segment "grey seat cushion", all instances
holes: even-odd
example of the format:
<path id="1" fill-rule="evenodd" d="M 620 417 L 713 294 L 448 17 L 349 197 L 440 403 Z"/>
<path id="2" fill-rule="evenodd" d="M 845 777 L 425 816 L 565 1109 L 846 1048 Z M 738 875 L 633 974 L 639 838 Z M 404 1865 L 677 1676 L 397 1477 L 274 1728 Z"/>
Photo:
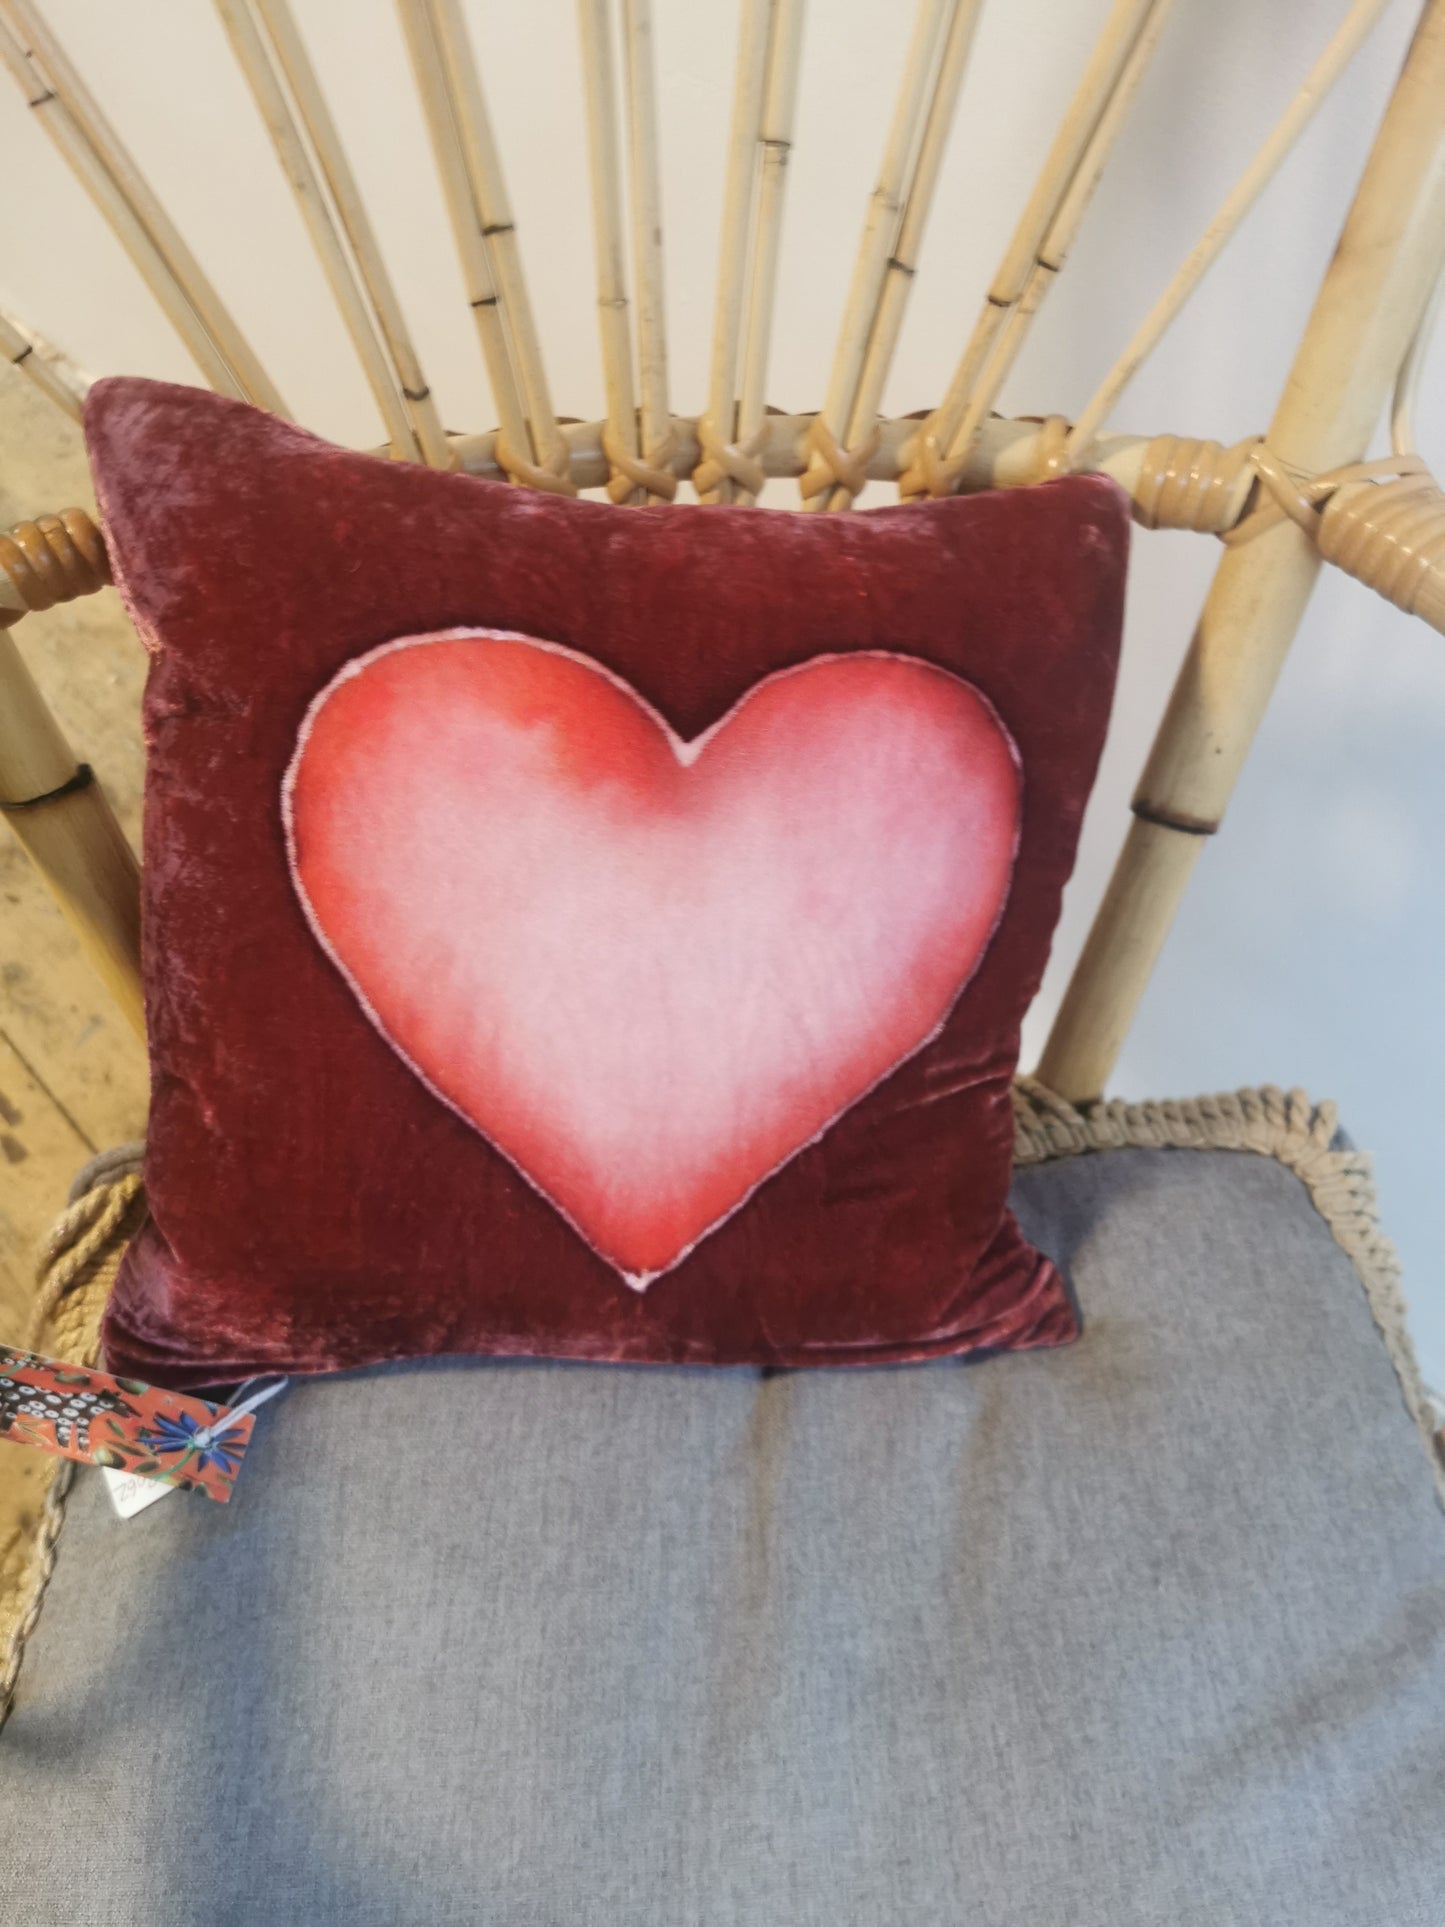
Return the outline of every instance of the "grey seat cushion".
<path id="1" fill-rule="evenodd" d="M 1024 1172 L 1014 1194 L 1028 1234 L 1067 1263 L 1088 1321 L 1074 1349 L 981 1363 L 807 1375 L 448 1362 L 305 1384 L 270 1408 L 230 1509 L 173 1496 L 127 1525 L 114 1521 L 93 1474 L 82 1474 L 0 1759 L 0 1908 L 7 1923 L 597 1923 L 771 1927 L 1135 1927 L 1397 1927 L 1445 1921 L 1445 1530 L 1426 1461 L 1356 1274 L 1294 1174 L 1251 1153 L 1124 1149 Z"/>

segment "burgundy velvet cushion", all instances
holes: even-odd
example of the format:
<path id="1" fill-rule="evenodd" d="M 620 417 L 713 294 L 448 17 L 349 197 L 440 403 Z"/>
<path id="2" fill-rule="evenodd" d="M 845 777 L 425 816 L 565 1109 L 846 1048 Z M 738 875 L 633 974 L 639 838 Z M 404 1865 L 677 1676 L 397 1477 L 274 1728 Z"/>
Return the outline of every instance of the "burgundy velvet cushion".
<path id="1" fill-rule="evenodd" d="M 561 499 L 345 452 L 249 408 L 194 390 L 125 379 L 92 390 L 86 432 L 117 583 L 152 659 L 146 698 L 145 973 L 153 1084 L 146 1173 L 153 1220 L 129 1251 L 106 1318 L 105 1351 L 116 1370 L 179 1386 L 451 1351 L 624 1360 L 804 1365 L 889 1361 L 1068 1341 L 1078 1327 L 1065 1283 L 1007 1213 L 1018 1025 L 1040 979 L 1107 722 L 1117 658 L 1127 537 L 1124 498 L 1100 478 L 859 514 L 817 516 L 720 509 L 635 510 Z"/>

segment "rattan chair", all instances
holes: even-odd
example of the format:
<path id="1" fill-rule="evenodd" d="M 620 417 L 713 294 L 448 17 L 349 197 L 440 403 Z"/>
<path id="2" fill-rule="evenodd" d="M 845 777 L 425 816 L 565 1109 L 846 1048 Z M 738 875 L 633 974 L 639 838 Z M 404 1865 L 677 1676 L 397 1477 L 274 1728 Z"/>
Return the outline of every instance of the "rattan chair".
<path id="1" fill-rule="evenodd" d="M 215 0 L 387 430 L 392 457 L 570 495 L 602 488 L 619 510 L 665 507 L 689 483 L 697 500 L 747 506 L 772 478 L 797 478 L 797 506 L 809 513 L 847 513 L 870 482 L 897 483 L 904 498 L 1025 485 L 1078 469 L 1115 477 L 1142 527 L 1193 531 L 1224 545 L 1205 605 L 1133 801 L 1134 820 L 1034 1077 L 1017 1096 L 1020 1178 L 1035 1211 L 1086 1245 L 1113 1208 L 1089 1153 L 1260 1152 L 1271 1177 L 1239 1176 L 1248 1160 L 1209 1163 L 1209 1177 L 1186 1178 L 1187 1160 L 1146 1166 L 1168 1212 L 1218 1224 L 1218 1263 L 1248 1268 L 1247 1244 L 1231 1243 L 1232 1184 L 1245 1214 L 1274 1210 L 1292 1238 L 1302 1297 L 1285 1292 L 1265 1350 L 1288 1342 L 1286 1308 L 1308 1304 L 1309 1283 L 1347 1260 L 1384 1335 L 1399 1387 L 1359 1349 L 1374 1341 L 1367 1314 L 1357 1331 L 1333 1309 L 1319 1316 L 1337 1334 L 1332 1360 L 1355 1377 L 1340 1393 L 1345 1420 L 1379 1450 L 1379 1532 L 1339 1596 L 1355 1599 L 1357 1643 L 1326 1681 L 1317 1628 L 1298 1634 L 1329 1708 L 1318 1713 L 1312 1752 L 1278 1754 L 1308 1784 L 1306 1806 L 1333 1787 L 1347 1806 L 1352 1873 L 1322 1844 L 1318 1813 L 1277 1853 L 1253 1833 L 1250 1774 L 1267 1776 L 1275 1733 L 1214 1806 L 1217 1735 L 1198 1733 L 1192 1780 L 1207 1816 L 1197 1853 L 1177 1807 L 1151 1808 L 1147 1785 L 1120 1759 L 1123 1819 L 1097 1787 L 1061 1810 L 1057 1788 L 1127 1741 L 1109 1723 L 1041 1776 L 1054 1801 L 1039 1831 L 1097 1829 L 1118 1884 L 1067 1888 L 1058 1851 L 1039 1852 L 1049 1898 L 1016 1858 L 1030 1791 L 1028 1755 L 954 1736 L 972 1771 L 994 1757 L 999 1779 L 949 1793 L 972 1814 L 971 1860 L 909 1836 L 902 1809 L 839 1779 L 823 1749 L 769 1777 L 721 1712 L 708 1729 L 721 1755 L 710 1783 L 706 1761 L 637 1753 L 616 1723 L 627 1719 L 623 1672 L 644 1646 L 600 1660 L 596 1701 L 570 1701 L 560 1726 L 597 1770 L 634 1771 L 638 1799 L 669 1810 L 652 1835 L 606 1788 L 585 1824 L 560 1823 L 561 1859 L 543 1873 L 560 1767 L 532 1809 L 477 1823 L 477 1842 L 463 1844 L 468 1812 L 444 1766 L 438 1798 L 447 1822 L 372 1811 L 365 1776 L 348 1781 L 343 1821 L 317 1806 L 324 1878 L 283 1804 L 247 1794 L 255 1826 L 279 1829 L 274 1891 L 242 1829 L 226 1823 L 219 1912 L 194 1898 L 203 1889 L 204 1850 L 150 1843 L 170 1872 L 116 1871 L 124 1844 L 97 1844 L 98 1809 L 68 1821 L 77 1854 L 121 1881 L 107 1918 L 883 1921 L 1445 1920 L 1445 1871 L 1421 1841 L 1445 1841 L 1445 1543 L 1412 1425 L 1442 1474 L 1439 1437 L 1404 1334 L 1393 1260 L 1374 1220 L 1368 1168 L 1321 1111 L 1271 1091 L 1180 1105 L 1124 1105 L 1103 1096 L 1130 1023 L 1205 841 L 1219 826 L 1322 564 L 1346 572 L 1445 633 L 1445 501 L 1414 443 L 1413 401 L 1445 259 L 1445 0 L 1427 0 L 1271 422 L 1234 446 L 1112 426 L 1131 383 L 1382 12 L 1383 0 L 1353 0 L 1288 108 L 1075 421 L 994 413 L 994 402 L 1057 278 L 1142 82 L 1170 10 L 1169 0 L 1114 0 L 946 390 L 928 414 L 884 419 L 879 412 L 915 280 L 930 203 L 963 91 L 980 0 L 921 0 L 896 7 L 909 45 L 825 385 L 816 414 L 768 408 L 768 361 L 803 32 L 803 0 L 742 0 L 707 392 L 680 414 L 667 359 L 651 0 L 578 0 L 606 419 L 578 422 L 556 411 L 524 272 L 524 256 L 480 77 L 486 48 L 474 44 L 460 0 L 396 0 L 499 424 L 485 432 L 451 433 L 433 395 L 302 33 L 285 0 Z M 217 392 L 285 414 L 285 402 L 155 194 L 87 90 L 36 0 L 0 0 L 0 57 Z M 110 991 L 142 1029 L 137 864 L 98 783 L 55 723 L 9 634 L 0 633 L 0 810 L 42 873 Z M 39 1330 L 48 1351 L 92 1355 L 104 1291 L 144 1202 L 136 1160 L 115 1159 L 85 1180 L 47 1254 Z M 40 515 L 0 538 L 0 623 L 102 589 L 109 579 L 104 540 L 83 510 Z M 1262 1555 L 1268 1532 L 1243 1530 L 1261 1599 L 1296 1586 L 1335 1532 L 1363 1531 L 1371 1475 L 1348 1453 L 1319 1494 L 1288 1493 L 1290 1518 L 1310 1517 L 1315 1538 L 1283 1552 L 1276 1572 Z M 47 1650 L 11 1731 L 29 1739 L 31 1783 L 70 1793 L 67 1721 L 105 1712 L 105 1696 Z M 8 1642 L 0 1700 L 12 1691 L 55 1557 L 66 1482 L 57 1474 L 0 1572 L 0 1638 Z M 790 1560 L 783 1523 L 805 1496 L 746 1527 L 713 1485 L 679 1506 L 721 1507 L 739 1560 L 732 1609 L 741 1630 Z M 0 346 L 59 409 L 78 417 L 86 381 L 49 339 L 65 337 L 65 317 L 0 318 Z M 267 1569 L 266 1527 L 252 1523 L 229 1555 L 222 1543 L 181 1535 L 169 1554 L 209 1589 L 245 1593 L 247 1560 Z M 452 1636 L 435 1577 L 392 1569 L 389 1638 Z M 85 1618 L 86 1586 L 64 1549 L 36 1650 L 47 1636 L 57 1649 Z M 1367 1766 L 1342 1707 L 1355 1694 L 1415 1736 L 1389 1766 L 1383 1742 Z M 305 1578 L 307 1550 L 332 1534 L 325 1504 L 308 1495 L 298 1505 L 277 1570 Z M 284 1783 L 299 1757 L 263 1737 L 250 1714 L 234 1729 L 236 1775 L 274 1768 Z M 244 1694 L 276 1691 L 276 1674 L 191 1686 L 197 1719 L 235 1719 Z M 825 1392 L 795 1394 L 827 1428 L 898 1422 L 877 1392 L 836 1393 L 847 1414 L 815 1411 Z M 1181 1611 L 1182 1526 L 1157 1519 L 1161 1562 L 1153 1575 L 1161 1614 Z M 516 1863 L 461 1890 L 433 1877 L 445 1840 L 476 1882 L 474 1853 L 513 1841 Z M 941 1572 L 901 1573 L 888 1608 L 911 1626 L 925 1617 Z M 375 1626 L 336 1630 L 340 1656 L 327 1679 L 345 1695 L 350 1666 L 375 1664 Z M 1308 1385 L 1282 1392 L 1297 1440 L 1337 1437 Z M 834 1651 L 858 1650 L 865 1686 L 896 1676 L 844 1613 L 830 1633 Z M 506 1691 L 506 1667 L 459 1668 L 477 1723 Z M 949 1447 L 909 1434 L 907 1463 L 944 1468 L 921 1505 L 947 1506 Z M 477 1772 L 545 1772 L 513 1731 L 500 1753 L 468 1756 Z M 1283 1169 L 1303 1181 L 1315 1232 L 1292 1221 L 1289 1198 L 1253 1194 Z M 57 1861 L 9 1917 L 59 1919 Z M 746 1726 L 750 1653 L 745 1634 L 720 1690 Z M 381 1425 L 405 1426 L 402 1375 L 382 1374 L 371 1384 Z M 1058 1628 L 993 1600 L 982 1616 L 1044 1643 Z M 576 1465 L 599 1451 L 610 1420 L 598 1412 L 565 1434 Z M 104 1585 L 119 1598 L 136 1582 L 134 1552 L 97 1554 Z M 1078 1193 L 1065 1206 L 1029 1192 L 1055 1165 L 1070 1160 Z M 415 1545 L 380 1502 L 378 1532 L 394 1532 L 393 1559 L 424 1564 L 427 1541 Z M 1417 1712 L 1369 1700 L 1386 1676 L 1415 1682 Z M 1084 1733 L 1097 1714 L 1086 1687 L 1059 1710 L 1065 1731 Z M 7 1839 L 0 1814 L 0 1874 L 23 1867 L 29 1834 Z M 908 1735 L 875 1730 L 870 1744 L 897 1774 Z M 1141 1652 L 1153 1651 L 1139 1599 L 1118 1615 Z M 1382 411 L 1390 409 L 1392 454 L 1365 459 Z M 778 1697 L 825 1690 L 804 1661 Z M 1200 1614 L 1224 1610 L 1206 1575 L 1190 1581 Z M 730 1392 L 707 1407 L 720 1431 L 740 1421 Z M 1259 1465 L 1242 1459 L 1223 1484 L 1258 1490 Z M 126 1662 L 121 1701 L 141 1704 L 145 1678 Z M 1393 1646 L 1369 1615 L 1398 1604 Z M 517 1559 L 520 1509 L 497 1528 Z M 524 1693 L 508 1715 L 522 1726 L 537 1717 Z M 356 1409 L 318 1388 L 313 1410 Z M 1371 1814 L 1370 1799 L 1395 1802 L 1395 1822 Z M 1241 1380 L 1234 1395 L 1246 1407 L 1263 1382 Z M 1365 1597 L 1363 1567 L 1373 1564 L 1383 1590 Z M 266 1591 L 265 1611 L 304 1610 Z M 208 1785 L 206 1826 L 226 1804 Z M 678 1561 L 702 1587 L 717 1571 Z M 937 1819 L 937 1776 L 919 1811 Z M 428 1715 L 451 1737 L 461 1732 L 434 1705 Z M 1029 1396 L 1043 1395 L 1032 1370 L 1016 1378 Z M 511 1604 L 496 1624 L 519 1639 Z M 575 1391 L 584 1416 L 602 1393 Z M 355 1748 L 357 1729 L 343 1720 L 341 1746 Z M 285 1474 L 265 1488 L 284 1507 Z M 372 1783 L 379 1801 L 393 1798 L 387 1777 Z"/>

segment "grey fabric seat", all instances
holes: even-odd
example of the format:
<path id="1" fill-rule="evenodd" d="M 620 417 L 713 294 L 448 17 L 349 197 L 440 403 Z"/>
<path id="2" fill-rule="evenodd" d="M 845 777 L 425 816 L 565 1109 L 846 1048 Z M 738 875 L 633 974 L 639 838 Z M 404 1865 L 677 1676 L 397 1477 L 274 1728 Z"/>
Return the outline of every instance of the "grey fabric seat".
<path id="1" fill-rule="evenodd" d="M 81 1475 L 0 1758 L 0 1890 L 7 1923 L 562 1923 L 1049 1927 L 1408 1927 L 1445 1921 L 1445 1531 L 1427 1462 L 1355 1271 L 1294 1174 L 1249 1153 L 1131 1149 L 1072 1159 L 1021 1174 L 1014 1199 L 1030 1235 L 1067 1263 L 1088 1324 L 1072 1350 L 959 1365 L 806 1375 L 444 1362 L 297 1386 L 270 1409 L 231 1508 L 172 1497 L 126 1525 L 114 1520 L 94 1474 Z"/>

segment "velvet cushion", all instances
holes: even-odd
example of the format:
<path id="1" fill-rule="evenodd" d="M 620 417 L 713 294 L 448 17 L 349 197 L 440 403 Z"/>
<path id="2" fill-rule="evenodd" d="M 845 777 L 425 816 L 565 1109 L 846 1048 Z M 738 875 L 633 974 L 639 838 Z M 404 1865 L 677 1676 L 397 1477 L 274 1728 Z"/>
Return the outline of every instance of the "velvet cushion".
<path id="1" fill-rule="evenodd" d="M 1445 1533 L 1425 1455 L 1351 1263 L 1292 1170 L 1254 1153 L 1123 1149 L 1020 1173 L 1013 1198 L 1026 1232 L 1073 1270 L 1092 1316 L 1078 1346 L 961 1369 L 951 1362 L 865 1373 L 772 1373 L 447 1361 L 297 1384 L 266 1410 L 230 1506 L 172 1495 L 127 1524 L 112 1517 L 96 1474 L 81 1473 L 0 1753 L 0 1908 L 8 1927 L 153 1923 L 650 1927 L 1431 1927 L 1445 1916 Z"/>
<path id="2" fill-rule="evenodd" d="M 1008 1217 L 1009 1089 L 1022 1015 L 1038 985 L 1108 718 L 1119 634 L 1128 517 L 1112 483 L 1080 476 L 1030 490 L 840 517 L 693 509 L 646 513 L 551 497 L 342 452 L 255 410 L 189 389 L 118 379 L 91 391 L 86 429 L 116 580 L 153 659 L 146 697 L 145 977 L 154 1083 L 146 1177 L 154 1220 L 128 1256 L 105 1328 L 116 1370 L 175 1386 L 467 1350 L 651 1362 L 864 1363 L 1063 1342 L 1078 1328 L 1065 1283 Z"/>

